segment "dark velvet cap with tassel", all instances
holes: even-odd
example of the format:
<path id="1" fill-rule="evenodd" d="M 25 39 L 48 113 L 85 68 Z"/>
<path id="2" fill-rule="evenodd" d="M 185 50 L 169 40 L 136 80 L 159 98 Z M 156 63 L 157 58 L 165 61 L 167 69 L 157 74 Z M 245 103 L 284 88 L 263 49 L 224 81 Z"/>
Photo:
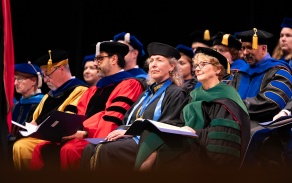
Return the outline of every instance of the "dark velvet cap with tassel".
<path id="1" fill-rule="evenodd" d="M 32 64 L 29 60 L 28 63 L 23 63 L 15 64 L 14 68 L 15 72 L 25 73 L 26 74 L 30 74 L 36 76 L 38 79 L 38 88 L 41 88 L 42 84 L 41 70 L 39 66 L 35 64 Z"/>
<path id="2" fill-rule="evenodd" d="M 56 67 L 57 66 L 69 64 L 69 52 L 64 50 L 59 49 L 55 49 L 53 50 L 47 50 L 49 51 L 34 62 L 34 63 L 42 68 L 45 67 L 47 67 L 47 69 L 50 73 L 52 67 Z"/>
<path id="3" fill-rule="evenodd" d="M 213 39 L 213 46 L 216 45 L 221 45 L 226 46 L 232 48 L 237 48 L 235 49 L 239 50 L 241 49 L 241 45 L 242 45 L 240 41 L 235 37 L 233 35 L 224 33 L 222 32 L 218 32 L 214 38 Z"/>
<path id="4" fill-rule="evenodd" d="M 133 35 L 129 33 L 123 32 L 120 33 L 115 35 L 114 37 L 114 41 L 123 41 L 127 43 L 133 47 L 133 48 L 138 50 L 139 52 L 138 57 L 143 57 L 145 54 L 144 47 L 142 43 Z"/>
<path id="5" fill-rule="evenodd" d="M 212 35 L 208 29 L 207 29 L 203 31 L 199 30 L 197 30 L 193 32 L 190 34 L 192 42 L 194 43 L 195 42 L 199 42 L 204 44 L 208 46 L 212 46 L 212 39 L 213 33 Z"/>
<path id="6" fill-rule="evenodd" d="M 255 28 L 254 29 L 240 32 L 236 34 L 236 38 L 241 39 L 241 42 L 251 42 L 252 44 L 253 38 L 253 37 L 257 36 L 258 40 L 258 44 L 268 44 L 268 43 L 273 36 L 274 35 L 268 32 L 263 30 L 259 30 Z"/>

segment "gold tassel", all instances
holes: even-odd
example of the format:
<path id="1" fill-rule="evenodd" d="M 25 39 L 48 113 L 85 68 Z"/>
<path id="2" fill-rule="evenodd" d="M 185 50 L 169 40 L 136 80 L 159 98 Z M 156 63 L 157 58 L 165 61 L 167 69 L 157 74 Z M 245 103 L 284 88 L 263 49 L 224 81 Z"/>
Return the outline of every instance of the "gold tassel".
<path id="1" fill-rule="evenodd" d="M 227 74 L 230 74 L 230 64 L 227 60 Z"/>
<path id="2" fill-rule="evenodd" d="M 253 49 L 257 49 L 258 47 L 258 37 L 256 33 L 257 33 L 257 29 L 256 28 L 252 29 L 254 30 L 254 34 L 252 40 L 252 47 Z"/>
<path id="3" fill-rule="evenodd" d="M 224 34 L 222 38 L 222 42 L 221 43 L 226 46 L 228 46 L 228 39 L 230 34 Z"/>
<path id="4" fill-rule="evenodd" d="M 203 39 L 208 41 L 212 38 L 210 38 L 210 33 L 208 29 L 207 28 L 204 32 L 204 38 Z"/>
<path id="5" fill-rule="evenodd" d="M 50 72 L 51 71 L 52 63 L 51 54 L 51 50 L 48 50 L 49 55 L 50 59 L 48 61 L 47 71 Z"/>

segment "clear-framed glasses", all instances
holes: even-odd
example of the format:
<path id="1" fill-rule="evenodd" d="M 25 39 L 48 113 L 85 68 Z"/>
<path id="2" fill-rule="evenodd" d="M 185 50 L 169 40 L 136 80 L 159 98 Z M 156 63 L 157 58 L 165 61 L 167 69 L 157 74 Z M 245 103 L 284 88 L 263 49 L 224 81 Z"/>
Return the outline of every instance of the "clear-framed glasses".
<path id="1" fill-rule="evenodd" d="M 53 71 L 48 75 L 43 74 L 42 77 L 43 75 L 43 79 L 47 78 L 52 79 L 50 77 L 55 71 L 59 69 L 59 67 L 60 66 L 56 67 L 54 71 Z"/>
<path id="2" fill-rule="evenodd" d="M 229 49 L 219 48 L 214 48 L 214 50 L 220 53 L 224 53 L 229 51 Z"/>
<path id="3" fill-rule="evenodd" d="M 16 82 L 20 83 L 22 82 L 26 79 L 30 77 L 24 77 L 20 76 L 22 77 L 14 77 L 14 81 L 18 81 Z"/>
<path id="4" fill-rule="evenodd" d="M 98 62 L 102 62 L 103 61 L 105 57 L 110 57 L 113 55 L 109 55 L 105 56 L 96 56 L 94 59 L 94 61 Z"/>
<path id="5" fill-rule="evenodd" d="M 194 68 L 195 70 L 198 66 L 199 68 L 200 69 L 201 69 L 205 67 L 206 65 L 211 64 L 213 63 L 207 62 L 201 62 L 198 64 L 194 64 Z"/>

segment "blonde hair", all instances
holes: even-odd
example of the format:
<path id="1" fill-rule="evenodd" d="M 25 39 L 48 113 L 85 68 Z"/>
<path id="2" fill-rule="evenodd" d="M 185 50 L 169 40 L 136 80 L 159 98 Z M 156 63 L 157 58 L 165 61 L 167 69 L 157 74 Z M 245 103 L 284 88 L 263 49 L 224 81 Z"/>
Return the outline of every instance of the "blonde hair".
<path id="1" fill-rule="evenodd" d="M 282 58 L 283 57 L 283 55 L 285 60 L 289 60 L 292 59 L 292 53 L 290 53 L 286 55 L 285 56 L 284 55 L 283 50 L 281 49 L 279 41 L 278 43 L 274 49 L 272 55 L 273 58 L 278 59 L 278 60 Z"/>
<path id="2" fill-rule="evenodd" d="M 220 73 L 217 75 L 220 82 L 226 74 L 226 70 L 216 57 L 211 56 L 204 53 L 196 53 L 194 57 L 193 58 L 194 65 L 198 64 L 199 63 L 199 59 L 202 60 L 209 60 L 209 62 L 214 66 L 218 68 L 216 69 L 221 69 Z"/>
<path id="3" fill-rule="evenodd" d="M 171 81 L 177 85 L 178 86 L 182 86 L 184 81 L 183 82 L 183 77 L 181 72 L 179 68 L 178 67 L 178 60 L 174 58 L 170 58 L 166 57 L 169 62 L 169 64 L 173 64 L 174 66 L 174 68 L 172 72 L 170 72 L 170 77 Z M 147 82 L 148 85 L 151 85 L 152 84 L 156 82 L 150 77 L 148 77 Z M 148 69 L 149 65 L 150 58 L 147 58 L 146 63 L 145 61 L 145 65 L 147 66 Z M 148 72 L 148 75 L 150 75 L 150 69 Z"/>

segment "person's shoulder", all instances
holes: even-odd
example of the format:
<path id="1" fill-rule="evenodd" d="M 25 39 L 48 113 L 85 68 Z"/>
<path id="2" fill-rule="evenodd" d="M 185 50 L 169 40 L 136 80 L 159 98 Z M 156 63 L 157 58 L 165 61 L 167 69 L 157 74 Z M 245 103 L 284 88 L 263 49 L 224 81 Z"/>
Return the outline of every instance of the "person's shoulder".
<path id="1" fill-rule="evenodd" d="M 283 69 L 287 69 L 291 71 L 291 69 L 287 61 L 273 58 L 270 58 L 269 61 L 273 64 L 271 64 L 274 69 L 275 67 L 278 68 Z"/>
<path id="2" fill-rule="evenodd" d="M 119 83 L 119 85 L 138 85 L 136 84 L 142 85 L 140 80 L 138 78 L 132 77 L 128 77 L 130 78 L 126 78 Z"/>
<path id="3" fill-rule="evenodd" d="M 172 94 L 177 93 L 187 93 L 186 89 L 185 89 L 184 85 L 180 86 L 177 85 L 173 83 L 174 84 L 172 84 L 165 90 L 169 93 L 174 93 Z"/>

